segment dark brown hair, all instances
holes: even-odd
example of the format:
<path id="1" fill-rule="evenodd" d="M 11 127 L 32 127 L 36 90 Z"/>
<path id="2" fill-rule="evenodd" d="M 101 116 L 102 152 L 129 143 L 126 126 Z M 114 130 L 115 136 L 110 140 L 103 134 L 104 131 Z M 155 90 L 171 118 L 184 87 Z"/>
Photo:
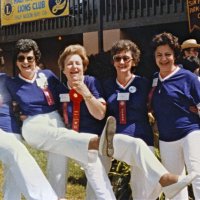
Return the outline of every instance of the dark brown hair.
<path id="1" fill-rule="evenodd" d="M 156 51 L 157 47 L 164 45 L 169 45 L 169 46 L 174 52 L 175 59 L 177 59 L 180 55 L 180 45 L 178 41 L 178 37 L 175 36 L 170 33 L 164 32 L 159 34 L 158 34 L 153 37 L 152 42 L 152 47 L 154 52 Z"/>

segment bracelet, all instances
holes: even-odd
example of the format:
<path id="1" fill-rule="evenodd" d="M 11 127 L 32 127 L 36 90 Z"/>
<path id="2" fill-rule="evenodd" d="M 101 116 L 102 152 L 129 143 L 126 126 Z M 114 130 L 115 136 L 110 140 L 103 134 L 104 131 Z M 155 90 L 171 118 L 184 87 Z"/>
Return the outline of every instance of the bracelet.
<path id="1" fill-rule="evenodd" d="M 91 93 L 88 95 L 83 97 L 85 101 L 90 100 L 94 97 L 93 96 Z"/>

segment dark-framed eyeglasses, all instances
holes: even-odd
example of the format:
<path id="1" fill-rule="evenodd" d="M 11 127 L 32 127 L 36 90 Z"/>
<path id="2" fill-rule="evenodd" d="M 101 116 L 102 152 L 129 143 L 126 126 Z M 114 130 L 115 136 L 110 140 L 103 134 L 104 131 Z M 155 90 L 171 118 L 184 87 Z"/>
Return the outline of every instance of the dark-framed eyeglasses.
<path id="1" fill-rule="evenodd" d="M 35 61 L 35 57 L 33 56 L 28 56 L 26 57 L 22 55 L 21 55 L 17 57 L 17 61 L 20 62 L 24 62 L 25 60 L 25 59 L 30 63 L 34 62 Z"/>
<path id="2" fill-rule="evenodd" d="M 133 58 L 130 57 L 125 55 L 123 56 L 118 55 L 114 55 L 113 58 L 113 59 L 115 62 L 119 62 L 123 59 L 124 62 L 126 63 L 132 60 Z"/>

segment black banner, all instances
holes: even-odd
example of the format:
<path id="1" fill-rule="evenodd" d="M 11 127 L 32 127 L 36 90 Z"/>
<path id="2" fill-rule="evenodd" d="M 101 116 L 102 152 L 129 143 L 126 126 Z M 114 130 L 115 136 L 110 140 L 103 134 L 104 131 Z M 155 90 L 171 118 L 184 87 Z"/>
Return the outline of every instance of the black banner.
<path id="1" fill-rule="evenodd" d="M 200 0 L 187 0 L 187 5 L 188 17 L 189 27 L 189 31 L 191 32 L 195 29 L 200 29 Z"/>

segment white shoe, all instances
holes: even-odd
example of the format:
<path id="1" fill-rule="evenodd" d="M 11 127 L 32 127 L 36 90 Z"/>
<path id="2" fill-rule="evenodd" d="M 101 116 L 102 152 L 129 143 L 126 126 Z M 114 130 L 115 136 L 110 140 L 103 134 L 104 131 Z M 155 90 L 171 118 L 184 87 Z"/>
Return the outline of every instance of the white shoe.
<path id="1" fill-rule="evenodd" d="M 197 176 L 198 175 L 194 172 L 193 172 L 189 174 L 188 175 L 183 177 L 179 177 L 178 182 L 168 186 L 162 188 L 163 191 L 167 199 L 168 198 L 170 199 L 176 196 L 179 192 L 193 181 Z"/>
<path id="2" fill-rule="evenodd" d="M 107 120 L 102 133 L 100 138 L 99 147 L 99 152 L 100 154 L 105 156 L 112 157 L 114 153 L 113 142 L 113 138 L 116 131 L 116 119 L 114 117 L 110 116 L 107 119 Z"/>

